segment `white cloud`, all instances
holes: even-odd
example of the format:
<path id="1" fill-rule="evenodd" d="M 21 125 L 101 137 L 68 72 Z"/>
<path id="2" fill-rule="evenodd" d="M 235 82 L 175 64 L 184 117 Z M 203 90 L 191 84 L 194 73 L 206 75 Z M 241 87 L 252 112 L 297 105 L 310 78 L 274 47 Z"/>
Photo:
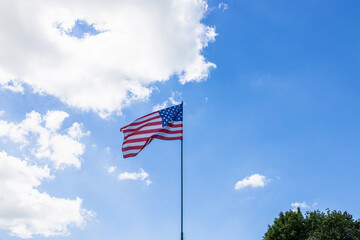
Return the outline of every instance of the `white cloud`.
<path id="1" fill-rule="evenodd" d="M 310 206 L 305 203 L 307 202 L 304 201 L 302 202 L 295 202 L 291 203 L 291 206 L 297 208 L 298 207 L 305 208 L 309 208 Z"/>
<path id="2" fill-rule="evenodd" d="M 308 205 L 307 204 L 304 200 L 303 202 L 295 202 L 291 203 L 291 207 L 293 207 L 293 211 L 296 211 L 298 207 L 299 208 L 306 208 L 304 209 L 309 208 L 311 207 Z"/>
<path id="3" fill-rule="evenodd" d="M 210 62 L 206 62 L 204 57 L 200 56 L 199 58 L 195 60 L 195 62 L 187 67 L 184 74 L 180 77 L 180 81 L 183 85 L 184 84 L 188 82 L 195 81 L 199 82 L 208 77 L 211 68 L 216 68 L 216 65 Z M 215 35 L 215 31 L 212 27 L 214 33 L 209 33 L 208 35 L 210 36 Z"/>
<path id="4" fill-rule="evenodd" d="M 268 181 L 268 180 L 265 176 L 258 174 L 254 174 L 249 177 L 247 177 L 241 180 L 236 183 L 234 189 L 238 190 L 246 187 L 250 187 L 254 188 L 259 187 L 264 187 Z"/>
<path id="5" fill-rule="evenodd" d="M 163 103 L 155 105 L 153 108 L 154 113 L 155 111 L 159 111 L 160 110 L 168 107 L 168 100 L 164 101 Z"/>
<path id="6" fill-rule="evenodd" d="M 74 166 L 78 168 L 81 166 L 81 156 L 85 150 L 85 145 L 78 141 L 83 136 L 90 134 L 90 132 L 84 133 L 82 130 L 82 125 L 77 122 L 73 123 L 71 127 L 67 129 L 67 134 L 60 134 L 58 131 L 62 124 L 65 118 L 69 116 L 67 113 L 59 111 L 48 111 L 46 115 L 42 116 L 34 111 L 25 115 L 27 116 L 21 123 L 16 123 L 0 120 L 0 138 L 7 138 L 16 143 L 20 143 L 22 148 L 29 146 L 31 152 L 37 159 L 48 159 L 54 164 L 55 168 L 60 169 L 69 166 Z"/>
<path id="7" fill-rule="evenodd" d="M 68 130 L 68 135 L 72 137 L 74 139 L 81 139 L 82 137 L 90 135 L 90 131 L 84 132 L 83 131 L 83 125 L 84 124 L 75 122 Z"/>
<path id="8" fill-rule="evenodd" d="M 149 174 L 142 169 L 141 168 L 139 172 L 125 172 L 121 173 L 118 177 L 118 180 L 138 180 L 145 181 L 146 184 L 149 185 L 152 183 L 150 179 L 148 179 L 149 175 Z"/>
<path id="9" fill-rule="evenodd" d="M 220 3 L 219 3 L 218 7 L 219 9 L 223 9 L 223 11 L 227 10 L 228 8 L 228 4 L 222 2 Z"/>
<path id="10" fill-rule="evenodd" d="M 41 235 L 46 237 L 60 235 L 65 235 L 69 234 L 68 227 L 73 225 L 79 227 L 84 226 L 87 218 L 93 216 L 92 212 L 81 208 L 82 201 L 79 197 L 73 200 L 53 197 L 46 193 L 41 193 L 36 189 L 44 180 L 48 180 L 53 178 L 48 167 L 41 167 L 34 165 L 28 165 L 26 161 L 8 155 L 4 151 L 0 153 L 0 229 L 10 230 L 10 234 L 22 238 L 29 238 L 35 235 Z"/>
<path id="11" fill-rule="evenodd" d="M 45 124 L 46 128 L 47 128 L 54 131 L 58 130 L 61 126 L 65 118 L 69 117 L 69 114 L 65 112 L 61 111 L 48 111 L 46 115 L 44 116 Z"/>
<path id="12" fill-rule="evenodd" d="M 5 111 L 1 110 L 0 111 L 0 117 L 5 114 Z"/>
<path id="13" fill-rule="evenodd" d="M 116 166 L 109 166 L 111 167 L 107 167 L 107 169 L 108 173 L 112 173 L 116 170 Z"/>
<path id="14" fill-rule="evenodd" d="M 318 202 L 313 202 L 313 204 L 311 206 L 306 203 L 305 201 L 301 202 L 293 202 L 291 203 L 291 207 L 293 207 L 292 211 L 293 209 L 293 211 L 297 211 L 297 208 L 300 208 L 307 209 L 316 207 L 318 204 Z"/>
<path id="15" fill-rule="evenodd" d="M 106 153 L 110 154 L 111 152 L 111 150 L 109 146 L 108 145 L 105 149 Z"/>
<path id="16" fill-rule="evenodd" d="M 12 79 L 8 79 L 4 80 L 5 79 L 0 79 L 0 89 L 4 89 L 12 91 L 16 93 L 24 93 L 24 89 L 20 82 Z M 1 71 L 0 73 L 1 74 Z M 1 78 L 1 75 L 0 76 Z"/>
<path id="17" fill-rule="evenodd" d="M 153 111 L 157 111 L 168 107 L 171 105 L 179 105 L 181 103 L 182 95 L 180 92 L 172 92 L 171 96 L 166 100 L 162 103 L 158 104 L 153 107 Z"/>
<path id="18" fill-rule="evenodd" d="M 172 92 L 172 94 L 169 98 L 169 102 L 173 105 L 177 105 L 181 104 L 182 94 L 179 92 Z"/>
<path id="19" fill-rule="evenodd" d="M 168 80 L 172 75 L 177 75 L 182 83 L 205 80 L 208 76 L 210 69 L 216 65 L 207 61 L 202 54 L 203 49 L 216 38 L 215 27 L 203 25 L 202 20 L 208 11 L 206 1 L 202 0 L 142 0 L 136 1 L 126 0 L 122 1 L 108 0 L 101 1 L 71 0 L 54 1 L 42 0 L 19 1 L 3 0 L 0 4 L 0 22 L 8 22 L 0 27 L 0 44 L 5 47 L 0 55 L 0 86 L 22 92 L 21 84 L 25 83 L 31 86 L 35 92 L 53 95 L 69 105 L 85 110 L 94 110 L 104 118 L 113 112 L 119 113 L 121 109 L 135 101 L 144 101 L 151 95 L 153 83 Z M 84 20 L 98 30 L 99 34 L 95 35 L 87 34 L 82 40 L 68 34 L 78 19 Z"/>
<path id="20" fill-rule="evenodd" d="M 152 181 L 148 179 L 145 181 L 145 182 L 148 187 L 150 184 L 152 184 Z"/>

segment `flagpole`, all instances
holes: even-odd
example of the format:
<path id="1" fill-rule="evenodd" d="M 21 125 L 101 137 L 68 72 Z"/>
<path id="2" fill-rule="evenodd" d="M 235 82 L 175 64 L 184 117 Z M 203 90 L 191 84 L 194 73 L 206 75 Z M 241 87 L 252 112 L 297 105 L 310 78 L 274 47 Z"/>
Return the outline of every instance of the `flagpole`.
<path id="1" fill-rule="evenodd" d="M 182 135 L 181 144 L 181 240 L 184 240 L 183 231 L 183 137 Z M 182 103 L 182 108 L 183 108 L 183 101 Z M 182 120 L 184 123 L 184 118 Z M 183 113 L 183 109 L 182 109 L 182 113 Z"/>
<path id="2" fill-rule="evenodd" d="M 183 237 L 183 140 L 181 140 L 181 240 L 185 239 Z"/>

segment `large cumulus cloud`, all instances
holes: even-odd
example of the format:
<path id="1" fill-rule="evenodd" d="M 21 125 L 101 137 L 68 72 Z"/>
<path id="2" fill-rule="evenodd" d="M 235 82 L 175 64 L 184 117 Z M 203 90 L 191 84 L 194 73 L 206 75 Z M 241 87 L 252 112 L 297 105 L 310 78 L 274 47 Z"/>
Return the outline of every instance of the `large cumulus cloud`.
<path id="1" fill-rule="evenodd" d="M 207 10 L 207 2 L 200 0 L 112 0 L 96 1 L 80 0 L 76 1 L 68 0 L 57 1 L 53 0 L 1 0 L 0 8 L 0 86 L 15 91 L 22 92 L 21 84 L 25 83 L 31 86 L 35 91 L 55 96 L 69 105 L 85 110 L 94 110 L 104 117 L 113 112 L 120 112 L 122 108 L 135 101 L 145 100 L 150 96 L 154 82 L 165 81 L 177 74 L 181 83 L 204 80 L 215 65 L 204 58 L 201 51 L 216 37 L 215 28 L 201 23 Z M 77 38 L 68 34 L 78 18 L 93 26 L 99 34 L 93 35 L 88 34 L 81 38 Z"/>
<path id="2" fill-rule="evenodd" d="M 39 192 L 36 188 L 40 185 L 42 181 L 53 178 L 48 167 L 41 167 L 34 165 L 30 165 L 24 160 L 9 155 L 5 152 L 1 150 L 0 155 L 0 228 L 10 230 L 11 235 L 23 238 L 29 238 L 35 235 L 49 236 L 64 235 L 69 234 L 68 227 L 72 225 L 80 227 L 85 225 L 86 219 L 92 216 L 93 212 L 86 210 L 81 207 L 82 201 L 79 197 L 74 200 L 53 197 L 46 193 Z"/>

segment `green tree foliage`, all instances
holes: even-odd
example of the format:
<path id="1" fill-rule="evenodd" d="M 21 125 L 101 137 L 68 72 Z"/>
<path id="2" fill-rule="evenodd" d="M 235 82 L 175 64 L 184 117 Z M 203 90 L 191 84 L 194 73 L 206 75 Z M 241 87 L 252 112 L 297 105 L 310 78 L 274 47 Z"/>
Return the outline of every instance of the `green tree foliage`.
<path id="1" fill-rule="evenodd" d="M 297 211 L 290 210 L 284 213 L 280 211 L 279 217 L 275 219 L 273 225 L 269 225 L 268 229 L 263 238 L 265 240 L 360 240 L 360 220 L 354 220 L 350 213 L 338 211 L 330 211 L 328 208 L 326 213 L 321 212 L 318 210 L 311 212 L 307 212 L 304 216 L 298 207 Z"/>

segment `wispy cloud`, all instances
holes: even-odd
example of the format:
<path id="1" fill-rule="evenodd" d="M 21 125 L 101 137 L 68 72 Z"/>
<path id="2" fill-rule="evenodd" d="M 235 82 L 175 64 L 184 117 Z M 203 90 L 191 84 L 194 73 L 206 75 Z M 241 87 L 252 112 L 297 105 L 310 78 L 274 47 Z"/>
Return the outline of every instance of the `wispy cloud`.
<path id="1" fill-rule="evenodd" d="M 124 172 L 119 175 L 118 176 L 118 180 L 122 181 L 123 180 L 138 180 L 143 181 L 147 184 L 145 185 L 150 185 L 152 183 L 150 179 L 149 178 L 149 174 L 142 169 L 141 168 L 139 172 Z"/>
<path id="2" fill-rule="evenodd" d="M 291 203 L 291 207 L 293 207 L 295 209 L 299 208 L 297 207 L 302 208 L 310 208 L 310 207 L 305 201 L 303 202 L 295 202 Z"/>
<path id="3" fill-rule="evenodd" d="M 108 146 L 104 149 L 107 154 L 110 154 L 111 152 L 111 150 L 109 146 Z"/>
<path id="4" fill-rule="evenodd" d="M 234 188 L 235 190 L 239 190 L 248 187 L 256 188 L 259 187 L 264 187 L 268 181 L 268 180 L 265 176 L 258 174 L 254 174 L 241 180 L 236 183 Z"/>
<path id="5" fill-rule="evenodd" d="M 0 89 L 4 89 L 9 90 L 16 93 L 24 93 L 24 89 L 22 85 L 19 81 L 13 79 L 9 79 L 5 80 L 6 79 L 1 79 L 0 82 Z"/>
<path id="6" fill-rule="evenodd" d="M 153 107 L 153 111 L 157 111 L 168 107 L 171 105 L 177 105 L 181 103 L 182 95 L 180 92 L 172 92 L 171 96 L 168 99 L 161 103 L 156 105 Z"/>
<path id="7" fill-rule="evenodd" d="M 228 7 L 229 9 L 228 4 L 221 2 L 220 4 L 219 2 L 218 8 L 223 10 L 224 11 L 228 9 Z"/>
<path id="8" fill-rule="evenodd" d="M 112 173 L 115 172 L 116 168 L 116 166 L 110 166 L 106 168 L 108 172 L 108 173 Z"/>
<path id="9" fill-rule="evenodd" d="M 298 208 L 306 209 L 313 208 L 318 205 L 318 202 L 314 202 L 311 206 L 309 205 L 304 201 L 302 202 L 293 202 L 291 203 L 291 207 L 293 207 L 293 209 L 291 210 L 296 211 L 297 209 Z"/>

